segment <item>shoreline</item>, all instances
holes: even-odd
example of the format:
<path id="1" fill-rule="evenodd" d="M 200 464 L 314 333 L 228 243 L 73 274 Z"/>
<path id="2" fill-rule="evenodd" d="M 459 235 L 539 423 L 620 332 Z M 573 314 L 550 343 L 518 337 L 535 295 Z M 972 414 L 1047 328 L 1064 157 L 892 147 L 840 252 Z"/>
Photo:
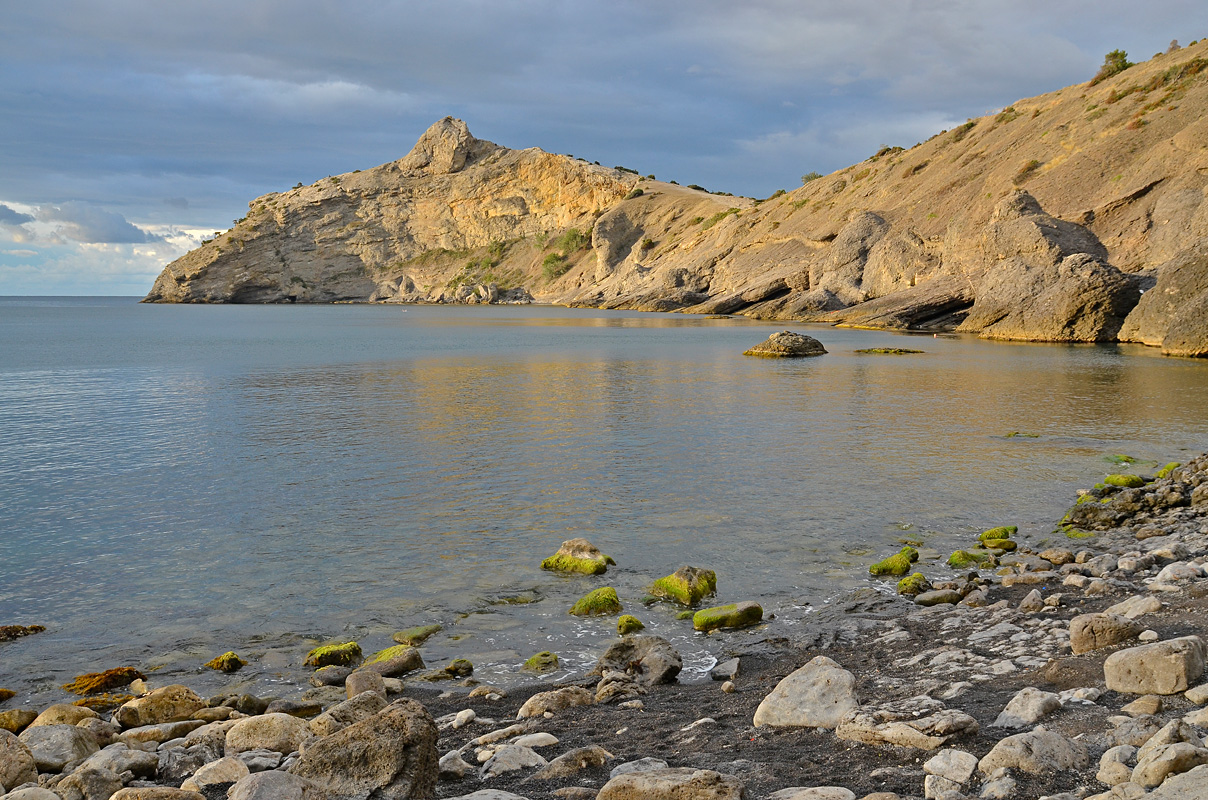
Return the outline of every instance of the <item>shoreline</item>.
<path id="1" fill-rule="evenodd" d="M 1087 518 L 1112 526 L 1090 538 L 1068 540 L 1071 561 L 1060 566 L 1020 547 L 1002 560 L 1016 564 L 1007 577 L 982 569 L 977 578 L 989 591 L 984 605 L 921 606 L 870 588 L 853 591 L 797 626 L 729 638 L 721 655 L 740 659 L 731 693 L 723 690 L 721 680 L 638 687 L 628 704 L 596 704 L 569 708 L 527 723 L 528 732 L 550 733 L 559 743 L 531 749 L 546 760 L 576 748 L 603 747 L 612 757 L 601 764 L 545 781 L 530 780 L 538 767 L 523 767 L 482 780 L 474 776 L 437 782 L 436 796 L 454 797 L 482 789 L 507 790 L 523 797 L 585 797 L 608 783 L 610 770 L 622 763 L 654 756 L 674 767 L 714 770 L 745 786 L 746 797 L 763 797 L 789 787 L 842 786 L 856 797 L 889 790 L 904 798 L 925 796 L 923 765 L 936 751 L 955 748 L 982 759 L 1000 739 L 1034 727 L 996 728 L 993 721 L 1018 691 L 1029 687 L 1066 698 L 1044 716 L 1041 725 L 1084 747 L 1086 758 L 1047 777 L 1012 769 L 1013 797 L 1037 797 L 1075 791 L 1096 795 L 1109 788 L 1097 778 L 1100 758 L 1121 730 L 1110 722 L 1136 695 L 1104 690 L 1103 663 L 1109 654 L 1138 644 L 1135 636 L 1115 645 L 1076 655 L 1070 653 L 1070 619 L 1101 611 L 1131 596 L 1157 597 L 1164 607 L 1137 620 L 1163 642 L 1189 634 L 1208 638 L 1208 502 L 1199 486 L 1208 484 L 1208 456 L 1201 456 L 1170 478 L 1139 488 L 1111 492 L 1106 503 L 1080 503 L 1096 511 Z M 514 723 L 521 703 L 536 693 L 566 687 L 595 688 L 596 679 L 582 675 L 555 683 L 540 681 L 470 698 L 472 685 L 423 684 L 403 676 L 402 691 L 388 695 L 419 701 L 439 724 L 438 756 L 458 751 L 476 768 L 474 739 Z M 779 681 L 820 654 L 853 674 L 854 696 L 865 715 L 863 733 L 851 730 L 842 739 L 832 730 L 809 727 L 754 727 L 754 711 Z M 975 721 L 933 751 L 867 742 L 878 738 L 877 725 L 925 720 L 943 709 L 955 710 Z M 1177 693 L 1160 698 L 1149 732 L 1197 711 L 1197 705 Z M 308 688 L 291 702 L 330 708 L 346 698 L 344 686 Z M 992 777 L 975 773 L 961 796 L 976 797 Z M 1179 573 L 1170 564 L 1190 565 L 1180 578 L 1154 588 L 1155 576 Z M 0 720 L 21 703 L 19 697 L 0 705 Z M 154 743 L 160 756 L 185 742 Z M 1041 606 L 1027 611 L 1033 590 L 1038 590 Z M 456 715 L 475 720 L 453 728 Z M 47 772 L 46 784 L 65 779 Z M 1065 562 L 1065 555 L 1046 551 L 1051 558 Z M 1171 493 L 1175 482 L 1188 491 Z"/>

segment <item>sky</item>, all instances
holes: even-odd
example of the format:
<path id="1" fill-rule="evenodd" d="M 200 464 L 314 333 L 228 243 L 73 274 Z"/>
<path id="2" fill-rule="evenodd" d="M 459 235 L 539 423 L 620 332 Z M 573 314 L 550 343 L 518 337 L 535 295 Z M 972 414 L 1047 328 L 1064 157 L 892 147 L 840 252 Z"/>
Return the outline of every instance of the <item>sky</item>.
<path id="1" fill-rule="evenodd" d="M 0 295 L 145 295 L 164 265 L 243 216 L 255 196 L 401 158 L 430 124 L 447 115 L 463 118 L 475 136 L 515 148 L 534 147 L 755 198 L 800 185 L 801 174 L 824 173 L 861 161 L 883 145 L 910 146 L 944 129 L 1026 98 L 1090 79 L 1109 50 L 1125 49 L 1134 61 L 1208 35 L 1208 4 L 1201 0 L 1012 0 L 726 0 L 525 0 L 237 0 L 58 0 L 5 4 L 0 17 Z"/>

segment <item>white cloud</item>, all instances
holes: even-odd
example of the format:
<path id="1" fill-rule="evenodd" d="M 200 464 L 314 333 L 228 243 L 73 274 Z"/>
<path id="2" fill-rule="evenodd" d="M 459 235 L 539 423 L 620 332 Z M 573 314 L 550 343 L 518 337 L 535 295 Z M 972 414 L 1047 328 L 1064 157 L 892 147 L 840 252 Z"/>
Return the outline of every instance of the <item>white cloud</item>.
<path id="1" fill-rule="evenodd" d="M 68 202 L 55 206 L 44 206 L 39 208 L 36 216 L 38 221 L 52 225 L 55 236 L 83 243 L 139 243 L 149 241 L 148 234 L 125 219 L 122 214 L 79 202 Z"/>

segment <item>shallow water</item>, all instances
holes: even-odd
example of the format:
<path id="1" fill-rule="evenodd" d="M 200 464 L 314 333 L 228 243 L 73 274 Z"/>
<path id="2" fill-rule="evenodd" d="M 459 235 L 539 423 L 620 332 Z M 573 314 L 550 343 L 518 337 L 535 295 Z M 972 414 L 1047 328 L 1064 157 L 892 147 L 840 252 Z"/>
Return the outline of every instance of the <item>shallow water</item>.
<path id="1" fill-rule="evenodd" d="M 1026 345 L 799 326 L 825 343 L 829 355 L 795 362 L 744 358 L 739 353 L 785 324 L 541 307 L 257 306 L 144 306 L 125 298 L 0 298 L 0 624 L 45 624 L 47 633 L 0 645 L 0 684 L 49 702 L 74 674 L 131 663 L 201 688 L 231 685 L 287 694 L 306 651 L 320 640 L 357 638 L 368 652 L 387 646 L 392 631 L 431 621 L 446 627 L 422 649 L 430 666 L 469 657 L 482 679 L 505 684 L 523 679 L 517 665 L 537 649 L 559 652 L 566 674 L 591 663 L 614 634 L 614 619 L 579 620 L 565 614 L 575 597 L 609 584 L 653 632 L 673 639 L 698 673 L 739 633 L 696 637 L 670 606 L 640 606 L 648 581 L 687 563 L 717 570 L 720 602 L 756 598 L 777 615 L 766 634 L 791 635 L 791 626 L 841 590 L 870 584 L 865 565 L 899 548 L 900 537 L 922 539 L 924 559 L 941 559 L 984 527 L 1013 523 L 1034 543 L 1046 538 L 1078 490 L 1117 470 L 1105 457 L 1122 452 L 1153 463 L 1184 459 L 1208 446 L 1208 362 L 1168 359 L 1142 347 Z M 605 577 L 564 577 L 539 570 L 540 560 L 573 536 L 586 536 L 619 562 Z M 232 648 L 254 662 L 234 679 L 200 670 L 199 663 Z M 853 351 L 878 346 L 923 348 L 924 355 L 874 356 Z M 510 595 L 538 602 L 504 604 Z"/>

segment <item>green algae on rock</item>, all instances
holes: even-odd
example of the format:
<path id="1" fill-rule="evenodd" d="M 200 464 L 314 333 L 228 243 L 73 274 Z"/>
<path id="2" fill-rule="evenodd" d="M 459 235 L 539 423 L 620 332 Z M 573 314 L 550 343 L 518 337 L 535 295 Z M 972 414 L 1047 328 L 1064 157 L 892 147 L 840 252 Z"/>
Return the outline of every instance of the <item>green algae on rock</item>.
<path id="1" fill-rule="evenodd" d="M 410 661 L 417 665 L 411 669 L 422 668 L 423 664 L 417 649 L 409 645 L 395 645 L 374 653 L 365 663 L 366 667 L 376 664 L 382 664 L 398 659 Z"/>
<path id="2" fill-rule="evenodd" d="M 577 616 L 618 614 L 623 610 L 615 589 L 611 587 L 604 587 L 590 592 L 578 600 L 570 610 L 569 614 Z"/>
<path id="3" fill-rule="evenodd" d="M 923 354 L 925 351 L 913 349 L 899 348 L 867 348 L 863 349 L 857 349 L 854 353 L 861 354 L 895 355 L 914 354 Z"/>
<path id="4" fill-rule="evenodd" d="M 618 635 L 624 636 L 631 633 L 642 630 L 646 627 L 637 617 L 630 615 L 623 615 L 618 619 L 617 626 Z"/>
<path id="5" fill-rule="evenodd" d="M 1136 475 L 1128 474 L 1114 474 L 1106 476 L 1103 483 L 1108 486 L 1112 486 L 1122 488 L 1139 488 L 1145 485 L 1145 480 Z"/>
<path id="6" fill-rule="evenodd" d="M 442 630 L 442 626 L 438 624 L 430 624 L 432 625 L 417 626 L 393 633 L 392 640 L 401 645 L 406 645 L 417 647 L 424 643 L 429 637 Z"/>
<path id="7" fill-rule="evenodd" d="M 4 625 L 0 627 L 0 642 L 5 641 L 9 641 L 21 637 L 36 634 L 47 630 L 43 625 L 32 625 L 28 626 L 16 625 Z"/>
<path id="8" fill-rule="evenodd" d="M 656 579 L 650 589 L 650 593 L 655 596 L 674 600 L 686 606 L 695 606 L 703 597 L 716 594 L 716 572 L 709 570 L 685 565 L 670 575 Z"/>
<path id="9" fill-rule="evenodd" d="M 957 550 L 952 553 L 947 562 L 949 566 L 955 569 L 960 570 L 972 567 L 979 568 L 984 564 L 991 566 L 995 563 L 992 554 L 979 550 Z"/>
<path id="10" fill-rule="evenodd" d="M 559 659 L 557 655 L 549 651 L 542 651 L 532 656 L 523 663 L 521 669 L 527 672 L 542 673 L 552 671 L 558 669 L 559 665 Z"/>
<path id="11" fill-rule="evenodd" d="M 446 667 L 445 666 L 443 671 L 454 677 L 469 677 L 473 672 L 474 668 L 472 662 L 463 658 L 453 659 Z"/>
<path id="12" fill-rule="evenodd" d="M 916 572 L 900 580 L 897 585 L 897 591 L 899 595 L 910 596 L 914 596 L 931 589 L 931 584 L 922 573 Z"/>
<path id="13" fill-rule="evenodd" d="M 918 560 L 918 552 L 914 547 L 907 546 L 897 553 L 870 566 L 869 573 L 876 576 L 888 575 L 899 576 L 905 575 L 910 572 L 911 564 Z"/>
<path id="14" fill-rule="evenodd" d="M 759 604 L 752 601 L 746 601 L 737 603 L 703 609 L 693 614 L 693 626 L 696 631 L 709 631 L 725 628 L 740 628 L 755 625 L 762 621 L 763 609 Z"/>
<path id="15" fill-rule="evenodd" d="M 592 575 L 605 573 L 608 565 L 615 565 L 614 559 L 603 553 L 585 538 L 575 538 L 563 542 L 556 554 L 542 561 L 541 567 L 546 570 L 578 573 Z"/>
<path id="16" fill-rule="evenodd" d="M 1014 551 L 1017 547 L 1017 543 L 1010 539 L 1002 538 L 1004 539 L 988 539 L 981 542 L 982 546 L 990 550 L 996 550 L 1006 552 Z"/>
<path id="17" fill-rule="evenodd" d="M 752 356 L 774 358 L 796 358 L 822 355 L 827 353 L 822 343 L 812 337 L 788 331 L 782 331 L 771 335 L 767 340 L 743 352 L 744 356 Z"/>
<path id="18" fill-rule="evenodd" d="M 350 642 L 322 645 L 311 650 L 304 661 L 305 666 L 323 667 L 328 666 L 349 666 L 361 660 L 362 656 L 362 651 L 358 643 L 354 641 Z"/>
<path id="19" fill-rule="evenodd" d="M 681 620 L 692 619 L 695 613 L 694 611 L 690 610 L 686 610 L 680 612 L 676 614 L 676 620 Z"/>
<path id="20" fill-rule="evenodd" d="M 1180 466 L 1180 462 L 1169 462 L 1160 469 L 1155 475 L 1155 480 L 1159 480 L 1169 478 L 1172 472 Z"/>
<path id="21" fill-rule="evenodd" d="M 7 689 L 0 688 L 0 703 L 4 702 L 17 695 L 14 691 Z"/>
<path id="22" fill-rule="evenodd" d="M 228 651 L 205 663 L 203 666 L 226 673 L 231 673 L 237 671 L 248 663 L 233 651 Z"/>
<path id="23" fill-rule="evenodd" d="M 76 694 L 85 695 L 95 694 L 126 686 L 138 679 L 146 680 L 146 676 L 140 671 L 132 667 L 119 667 L 102 672 L 85 674 L 76 676 L 72 682 L 61 686 L 65 690 Z"/>
<path id="24" fill-rule="evenodd" d="M 1010 539 L 1018 530 L 1017 526 L 1012 525 L 1010 526 L 999 526 L 985 531 L 978 536 L 978 542 L 984 542 L 991 540 L 999 540 Z"/>

